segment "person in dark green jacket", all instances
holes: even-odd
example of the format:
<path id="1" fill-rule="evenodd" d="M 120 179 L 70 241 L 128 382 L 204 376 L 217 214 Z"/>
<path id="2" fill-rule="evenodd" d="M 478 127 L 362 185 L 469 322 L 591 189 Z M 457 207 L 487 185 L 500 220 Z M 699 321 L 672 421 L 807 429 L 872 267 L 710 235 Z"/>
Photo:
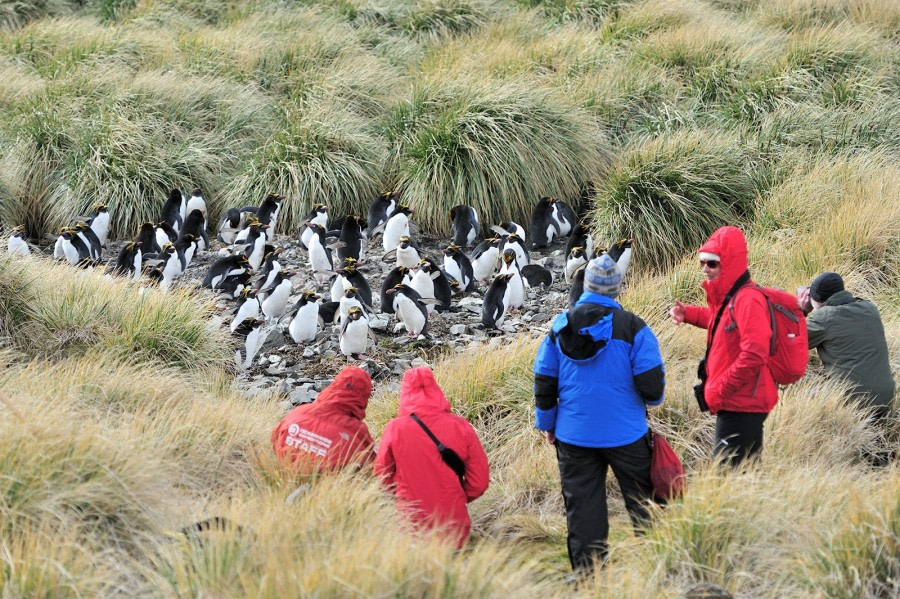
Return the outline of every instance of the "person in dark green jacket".
<path id="1" fill-rule="evenodd" d="M 807 318 L 807 325 L 810 349 L 815 348 L 827 374 L 837 378 L 845 379 L 854 385 L 853 396 L 863 407 L 872 408 L 877 418 L 882 419 L 888 417 L 895 389 L 891 371 L 884 329 L 878 310 L 871 302 L 855 297 L 845 289 L 841 276 L 833 272 L 825 272 L 816 277 L 808 289 L 801 290 L 798 297 L 801 308 L 807 309 L 811 305 L 813 309 Z"/>

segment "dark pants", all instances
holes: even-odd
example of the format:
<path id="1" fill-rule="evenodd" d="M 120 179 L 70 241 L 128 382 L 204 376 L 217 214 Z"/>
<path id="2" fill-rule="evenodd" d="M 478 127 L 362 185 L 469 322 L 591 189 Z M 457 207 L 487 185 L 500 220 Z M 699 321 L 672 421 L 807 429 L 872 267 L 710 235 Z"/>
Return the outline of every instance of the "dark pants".
<path id="1" fill-rule="evenodd" d="M 648 439 L 643 437 L 637 441 L 628 445 L 611 448 L 585 448 L 565 443 L 557 440 L 556 447 L 568 526 L 568 551 L 573 570 L 589 569 L 596 558 L 605 559 L 608 551 L 607 542 L 609 529 L 606 490 L 606 476 L 610 465 L 623 493 L 626 507 L 633 524 L 638 531 L 650 518 L 645 504 L 653 495 L 650 473 L 651 454 Z"/>
<path id="2" fill-rule="evenodd" d="M 768 414 L 763 413 L 752 413 L 721 411 L 717 413 L 713 458 L 721 458 L 724 464 L 735 467 L 746 459 L 759 455 L 763 447 L 763 424 Z"/>

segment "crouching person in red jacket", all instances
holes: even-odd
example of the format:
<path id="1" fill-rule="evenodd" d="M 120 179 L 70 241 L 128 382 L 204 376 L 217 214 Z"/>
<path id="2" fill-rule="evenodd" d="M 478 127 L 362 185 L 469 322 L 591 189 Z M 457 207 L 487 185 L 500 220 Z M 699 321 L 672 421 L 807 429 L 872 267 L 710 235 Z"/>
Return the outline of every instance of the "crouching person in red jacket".
<path id="1" fill-rule="evenodd" d="M 298 406 L 289 412 L 272 432 L 271 439 L 274 451 L 281 460 L 291 463 L 296 471 L 306 474 L 319 470 L 335 470 L 350 464 L 366 465 L 371 463 L 375 457 L 373 440 L 366 425 L 363 421 L 372 389 L 371 378 L 367 372 L 356 366 L 348 365 L 336 377 L 332 383 L 321 392 L 313 403 Z"/>
<path id="2" fill-rule="evenodd" d="M 424 366 L 406 371 L 401 384 L 398 417 L 389 422 L 384 431 L 377 454 L 375 472 L 396 495 L 400 509 L 420 528 L 440 528 L 452 536 L 459 548 L 465 545 L 470 533 L 470 520 L 466 504 L 481 496 L 488 488 L 489 472 L 487 457 L 474 429 L 464 418 L 451 413 L 450 404 L 439 387 L 431 370 Z M 465 470 L 461 477 L 443 459 L 437 443 L 442 444 L 457 454 Z"/>

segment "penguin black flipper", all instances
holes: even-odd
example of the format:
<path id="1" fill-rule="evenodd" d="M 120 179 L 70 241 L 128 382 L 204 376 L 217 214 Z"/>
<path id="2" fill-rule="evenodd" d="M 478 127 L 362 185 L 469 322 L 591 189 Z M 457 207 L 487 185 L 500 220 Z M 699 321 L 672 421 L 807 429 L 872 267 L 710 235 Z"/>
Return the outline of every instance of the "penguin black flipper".
<path id="1" fill-rule="evenodd" d="M 536 249 L 546 247 L 552 241 L 548 233 L 552 227 L 554 234 L 558 234 L 558 228 L 553 218 L 553 201 L 550 197 L 544 196 L 539 199 L 532 212 L 529 234 L 531 241 L 531 249 Z"/>
<path id="2" fill-rule="evenodd" d="M 162 209 L 159 221 L 167 223 L 171 227 L 180 231 L 183 224 L 183 220 L 181 216 L 180 210 L 182 199 L 182 192 L 178 189 L 172 189 Z"/>

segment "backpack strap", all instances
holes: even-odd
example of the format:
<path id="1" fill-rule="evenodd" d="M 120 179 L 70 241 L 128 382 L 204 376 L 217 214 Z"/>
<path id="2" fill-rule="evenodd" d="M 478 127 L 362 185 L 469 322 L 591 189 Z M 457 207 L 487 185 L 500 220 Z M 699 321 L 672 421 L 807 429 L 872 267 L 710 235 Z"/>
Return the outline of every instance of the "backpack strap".
<path id="1" fill-rule="evenodd" d="M 409 415 L 425 432 L 431 440 L 435 443 L 444 463 L 450 467 L 458 477 L 461 485 L 465 489 L 464 481 L 465 471 L 465 467 L 459 458 L 452 449 L 443 444 L 421 420 L 413 413 Z M 455 459 L 448 461 L 447 456 L 447 452 L 453 452 Z"/>
<path id="2" fill-rule="evenodd" d="M 719 324 L 725 308 L 740 289 L 750 282 L 750 276 L 749 271 L 745 271 L 736 281 L 725 297 L 723 302 L 716 314 L 710 333 L 705 356 L 704 361 L 708 359 L 715 333 Z M 732 316 L 732 321 L 734 320 Z"/>
<path id="3" fill-rule="evenodd" d="M 792 320 L 797 321 L 797 317 L 783 309 L 780 305 L 775 304 L 770 300 L 763 287 L 755 283 L 746 287 L 754 288 L 761 292 L 765 299 L 767 304 L 772 334 L 770 341 L 770 355 L 775 355 L 776 351 L 776 319 L 775 310 L 776 308 Z M 737 291 L 729 303 L 729 313 L 731 320 L 731 324 L 725 329 L 728 331 L 737 328 L 737 323 L 734 314 L 734 306 L 736 301 Z"/>

